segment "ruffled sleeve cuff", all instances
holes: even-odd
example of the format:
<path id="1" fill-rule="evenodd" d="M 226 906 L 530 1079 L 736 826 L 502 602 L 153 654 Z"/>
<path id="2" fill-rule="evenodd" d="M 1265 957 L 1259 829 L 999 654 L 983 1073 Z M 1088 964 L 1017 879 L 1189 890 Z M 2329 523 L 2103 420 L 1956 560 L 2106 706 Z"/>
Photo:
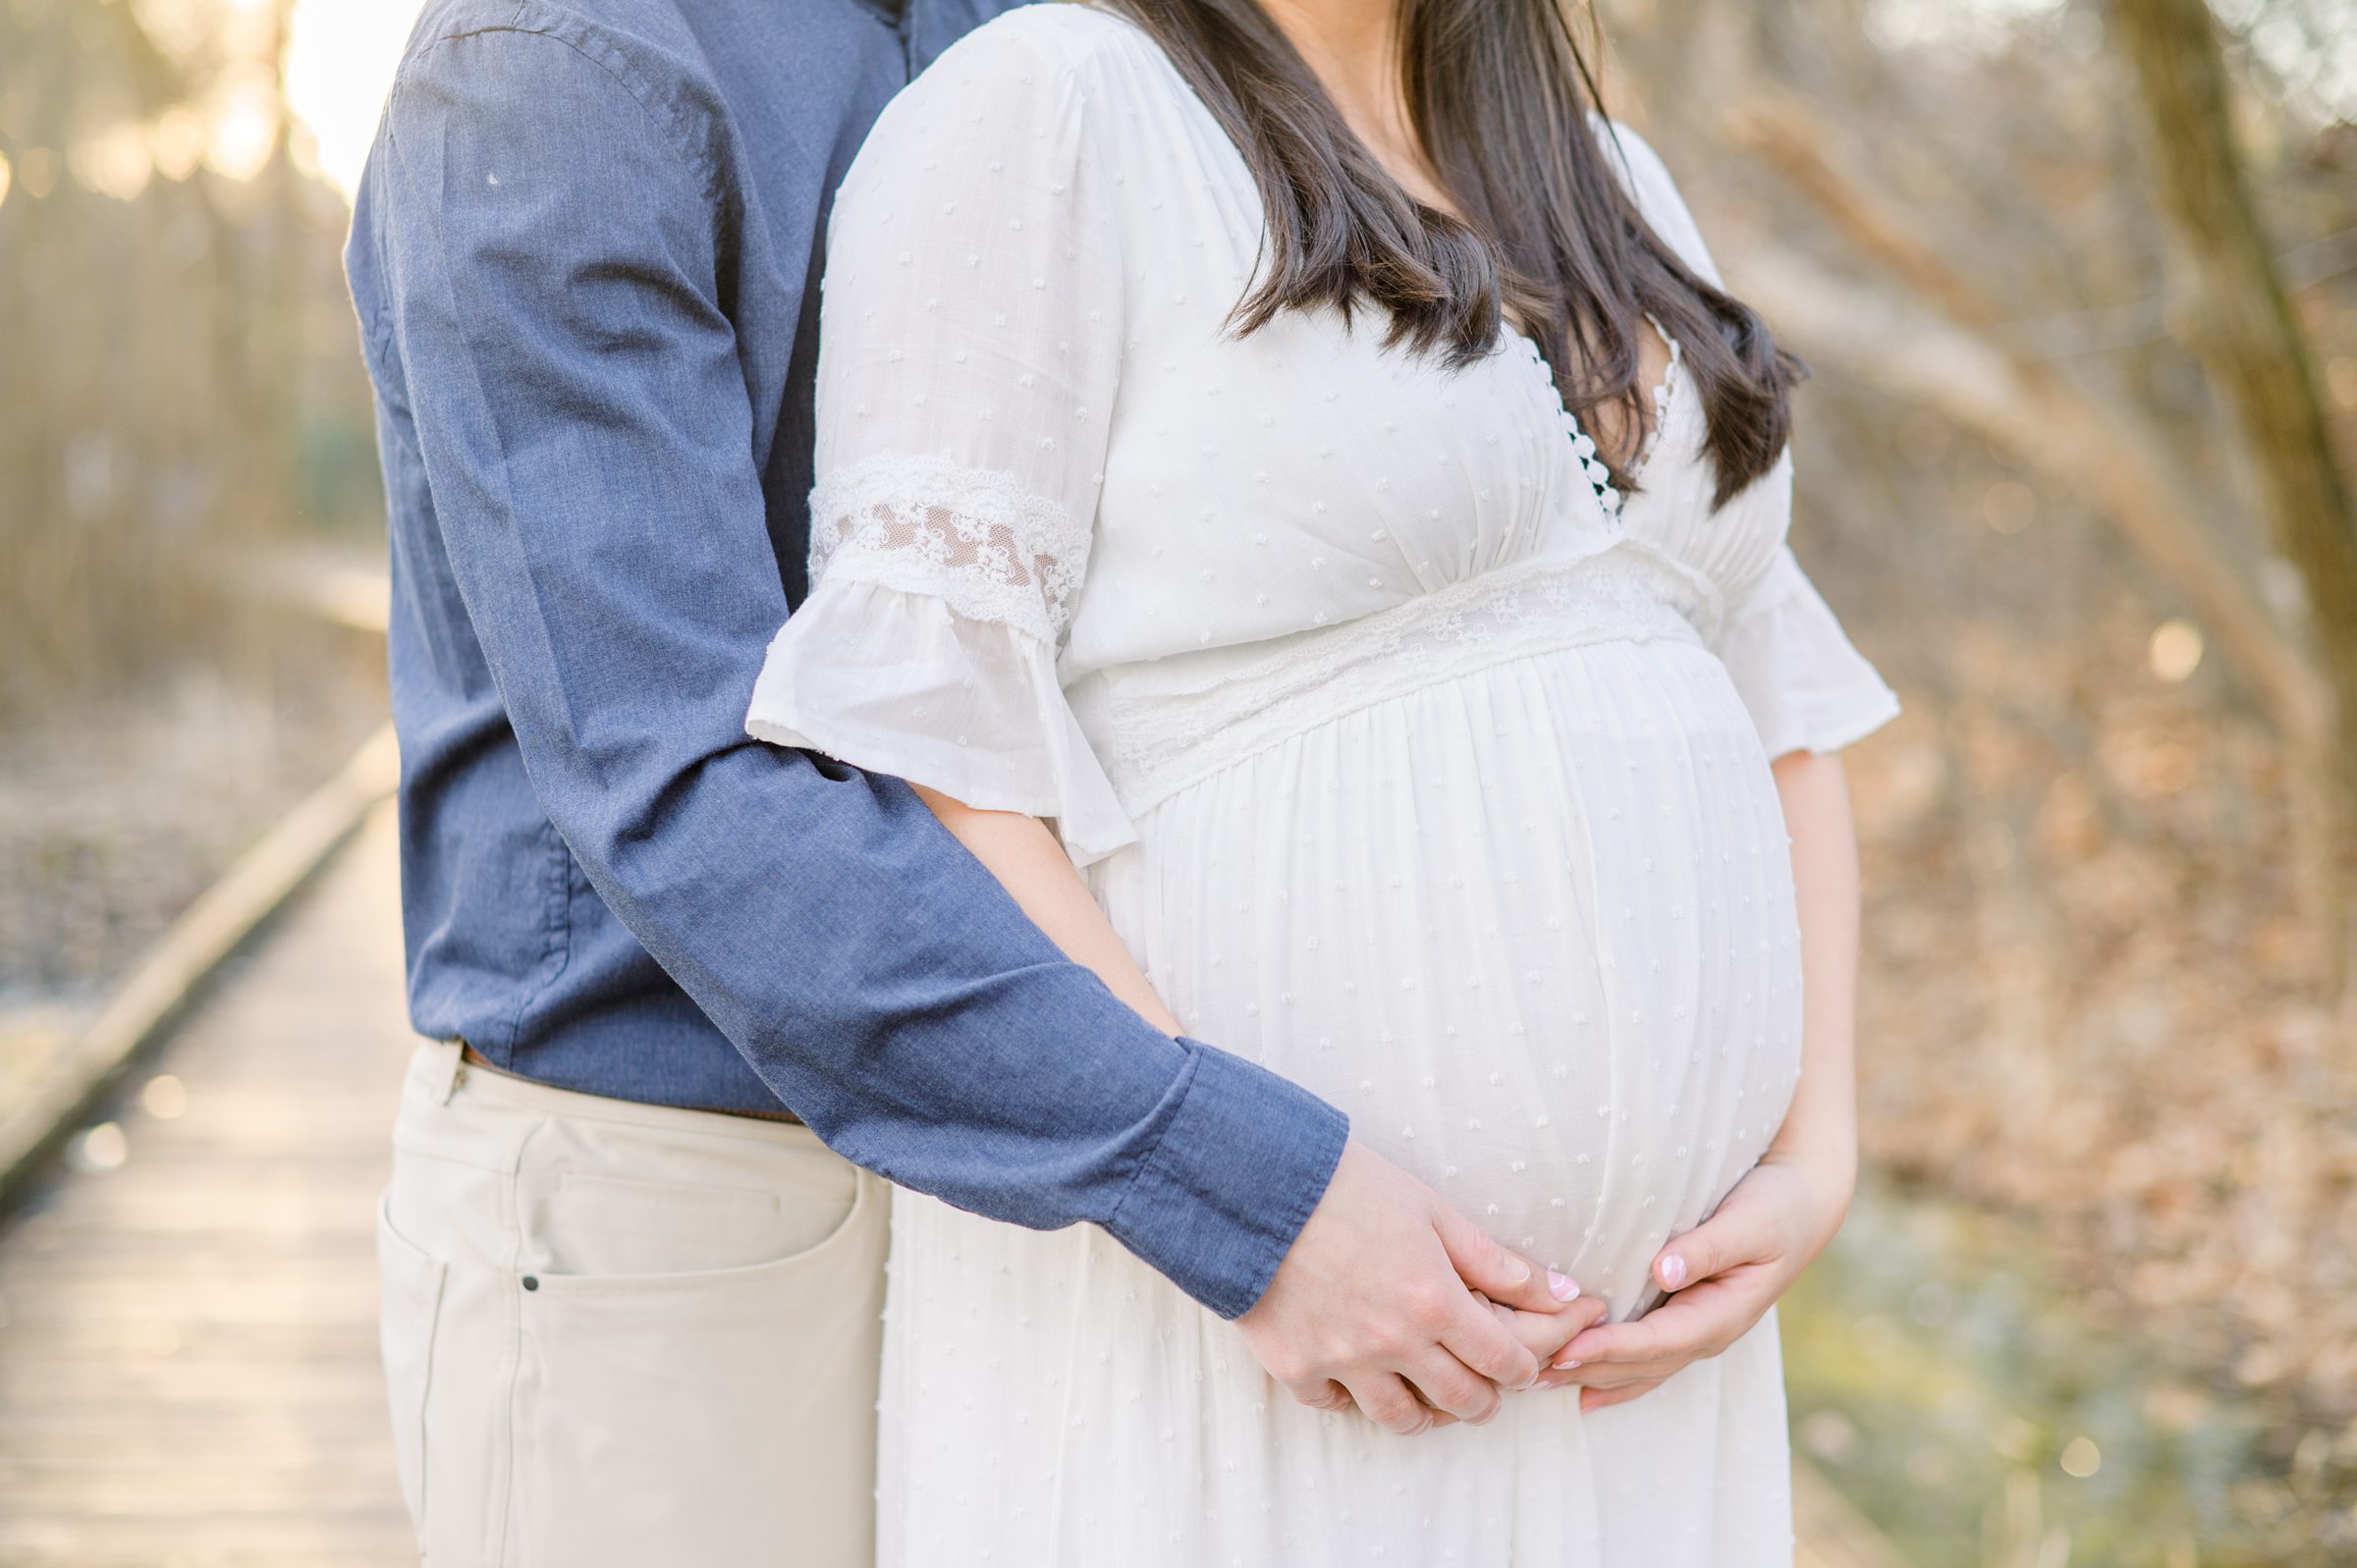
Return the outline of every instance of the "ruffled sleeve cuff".
<path id="1" fill-rule="evenodd" d="M 1017 812 L 1049 821 L 1076 863 L 1085 865 L 1136 840 L 1136 833 L 1061 692 L 1052 646 L 1027 630 L 959 617 L 941 598 L 887 588 L 847 576 L 825 578 L 774 637 L 753 692 L 744 728 L 757 739 L 823 753 L 851 766 L 924 785 L 977 809 Z"/>
<path id="2" fill-rule="evenodd" d="M 1788 552 L 1783 552 L 1760 585 L 1727 620 L 1717 647 L 1772 759 L 1796 751 L 1833 752 L 1858 741 L 1898 716 L 1898 698 L 1849 641 L 1834 614 Z"/>

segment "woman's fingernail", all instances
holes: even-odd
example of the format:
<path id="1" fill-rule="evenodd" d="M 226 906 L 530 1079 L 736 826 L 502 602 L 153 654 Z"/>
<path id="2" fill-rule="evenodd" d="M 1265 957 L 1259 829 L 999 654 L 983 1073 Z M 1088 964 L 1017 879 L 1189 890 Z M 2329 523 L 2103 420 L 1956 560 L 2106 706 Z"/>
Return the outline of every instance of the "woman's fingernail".
<path id="1" fill-rule="evenodd" d="M 1568 1371 L 1576 1368 L 1581 1365 L 1580 1359 L 1572 1358 L 1564 1358 L 1554 1363 L 1553 1370 L 1562 1371 Z"/>
<path id="2" fill-rule="evenodd" d="M 1579 1287 L 1570 1277 L 1551 1269 L 1548 1272 L 1548 1282 L 1551 1293 L 1556 1300 L 1566 1303 L 1579 1295 Z"/>
<path id="3" fill-rule="evenodd" d="M 1530 1276 L 1531 1271 L 1529 1264 L 1517 1255 L 1510 1253 L 1506 1253 L 1504 1266 L 1506 1276 L 1509 1284 L 1517 1285 L 1527 1280 Z"/>
<path id="4" fill-rule="evenodd" d="M 1660 1277 L 1667 1288 L 1675 1289 L 1683 1285 L 1687 1276 L 1687 1266 L 1682 1257 L 1672 1254 L 1663 1259 L 1659 1269 Z"/>

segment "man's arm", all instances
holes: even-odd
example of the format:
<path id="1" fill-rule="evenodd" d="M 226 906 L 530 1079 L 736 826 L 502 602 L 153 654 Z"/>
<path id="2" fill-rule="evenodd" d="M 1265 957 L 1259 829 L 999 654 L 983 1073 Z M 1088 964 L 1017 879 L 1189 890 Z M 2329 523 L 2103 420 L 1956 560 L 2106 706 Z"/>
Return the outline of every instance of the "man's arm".
<path id="1" fill-rule="evenodd" d="M 1093 1219 L 1211 1309 L 1233 1317 L 1255 1305 L 1326 1188 L 1347 1132 L 1342 1115 L 1296 1087 L 1224 1053 L 1156 1031 L 1041 935 L 904 785 L 749 741 L 740 726 L 760 652 L 786 612 L 754 465 L 752 412 L 729 314 L 713 174 L 678 99 L 550 34 L 503 28 L 442 40 L 411 59 L 391 99 L 375 197 L 384 298 L 370 336 L 397 357 L 446 550 L 539 797 L 598 892 L 796 1112 L 847 1158 L 972 1211 L 1038 1227 Z"/>
<path id="2" fill-rule="evenodd" d="M 1335 1410 L 1354 1404 L 1378 1425 L 1405 1435 L 1449 1420 L 1484 1421 L 1498 1411 L 1497 1382 L 1519 1385 L 1531 1370 L 1603 1313 L 1601 1301 L 1579 1300 L 1576 1283 L 1550 1271 L 1544 1290 L 1531 1268 L 1405 1173 L 1355 1142 L 1345 1149 L 1328 1193 L 1273 1283 L 1239 1326 L 1266 1369 L 1306 1404 Z M 995 875 L 1043 932 L 1159 1029 L 1177 1035 L 1178 1023 L 1081 885 L 1071 862 L 1041 822 L 1019 814 L 978 810 L 919 785 L 918 794 L 954 835 Z M 1465 1284 L 1521 1310 L 1486 1306 Z"/>

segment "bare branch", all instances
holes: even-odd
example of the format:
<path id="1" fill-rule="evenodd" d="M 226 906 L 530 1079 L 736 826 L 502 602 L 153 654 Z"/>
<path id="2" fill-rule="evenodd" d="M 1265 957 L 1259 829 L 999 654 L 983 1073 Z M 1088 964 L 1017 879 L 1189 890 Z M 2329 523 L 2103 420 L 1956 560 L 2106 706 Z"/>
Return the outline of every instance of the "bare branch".
<path id="1" fill-rule="evenodd" d="M 2324 731 L 2327 710 L 2321 682 L 2201 514 L 2195 491 L 2139 425 L 2040 365 L 2027 364 L 1985 336 L 1882 291 L 1841 278 L 1788 247 L 1760 242 L 1726 259 L 1737 292 L 1758 306 L 1805 353 L 1890 395 L 1927 406 L 1997 442 L 2091 500 L 2105 520 L 2163 573 L 2289 737 L 2310 744 Z"/>

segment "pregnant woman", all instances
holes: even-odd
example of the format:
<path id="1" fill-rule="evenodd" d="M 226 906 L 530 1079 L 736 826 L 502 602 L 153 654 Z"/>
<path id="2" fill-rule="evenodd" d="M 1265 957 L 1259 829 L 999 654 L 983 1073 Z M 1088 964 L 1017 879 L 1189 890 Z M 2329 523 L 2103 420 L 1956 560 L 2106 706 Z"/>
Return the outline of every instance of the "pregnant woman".
<path id="1" fill-rule="evenodd" d="M 1241 1329 L 1196 1307 L 1096 1230 L 1033 1234 L 903 1194 L 896 1202 L 882 1411 L 881 1538 L 884 1564 L 1783 1566 L 1791 1556 L 1783 1401 L 1773 1314 L 1709 1360 L 1648 1360 L 1644 1314 L 1689 1277 L 1662 1250 L 1745 1186 L 1765 1212 L 1818 1207 L 1812 1251 L 1838 1217 L 1854 1157 L 1847 1079 L 1856 878 L 1835 751 L 1895 711 L 1788 554 L 1787 362 L 1720 280 L 1662 164 L 1592 109 L 1560 0 L 1182 0 L 1013 11 L 954 47 L 887 110 L 847 180 L 832 221 L 823 319 L 811 596 L 778 635 L 750 707 L 753 733 L 906 779 L 1048 933 L 1161 1027 L 1215 1037 L 1348 1110 L 1355 1135 L 1610 1309 L 1565 1354 L 1584 1389 L 1518 1393 L 1493 1422 L 1401 1440 L 1354 1411 L 1306 1408 L 1263 1373 Z M 1738 1292 L 1742 1269 L 1684 1259 L 1698 1292 Z M 1397 1426 L 1402 1383 L 1359 1398 Z"/>

